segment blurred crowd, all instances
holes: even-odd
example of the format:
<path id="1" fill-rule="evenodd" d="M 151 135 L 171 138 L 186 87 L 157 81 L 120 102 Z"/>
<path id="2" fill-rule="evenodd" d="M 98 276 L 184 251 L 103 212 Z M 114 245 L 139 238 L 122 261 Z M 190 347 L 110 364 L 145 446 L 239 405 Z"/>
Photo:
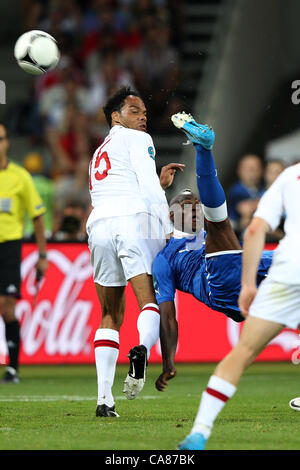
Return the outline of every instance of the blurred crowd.
<path id="1" fill-rule="evenodd" d="M 139 92 L 144 99 L 148 112 L 148 127 L 150 133 L 173 132 L 169 117 L 180 109 L 181 103 L 178 88 L 180 81 L 180 50 L 183 27 L 182 1 L 153 0 L 21 0 L 23 31 L 42 30 L 54 36 L 57 41 L 61 54 L 60 62 L 55 69 L 32 80 L 32 90 L 28 102 L 12 110 L 13 119 L 7 123 L 11 132 L 28 135 L 33 149 L 24 159 L 24 165 L 32 174 L 44 196 L 50 211 L 47 229 L 52 236 L 61 235 L 60 227 L 65 217 L 66 203 L 86 208 L 85 215 L 90 211 L 87 179 L 89 162 L 92 154 L 106 136 L 108 129 L 102 108 L 108 97 L 120 87 L 126 85 Z M 25 234 L 30 237 L 30 223 Z M 84 229 L 77 238 L 84 237 Z"/>
<path id="2" fill-rule="evenodd" d="M 32 150 L 24 157 L 23 164 L 32 175 L 47 208 L 46 222 L 47 236 L 54 241 L 86 240 L 85 223 L 91 208 L 88 190 L 88 167 L 91 156 L 106 136 L 108 129 L 102 108 L 109 96 L 122 86 L 130 86 L 141 94 L 147 107 L 149 133 L 176 132 L 170 121 L 170 116 L 184 108 L 178 88 L 184 77 L 180 67 L 184 20 L 184 0 L 21 0 L 24 33 L 33 29 L 46 31 L 56 38 L 61 54 L 61 58 L 57 68 L 32 80 L 32 92 L 28 101 L 12 111 L 13 118 L 9 123 L 10 131 L 27 135 L 32 143 Z M 247 154 L 240 159 L 237 168 L 237 180 L 227 193 L 229 217 L 237 235 L 241 241 L 262 195 L 284 168 L 284 163 L 279 160 L 268 161 L 265 165 L 259 155 Z M 275 232 L 268 235 L 268 242 L 278 242 L 283 236 L 283 225 Z M 24 238 L 32 237 L 32 226 L 28 220 Z"/>
<path id="3" fill-rule="evenodd" d="M 264 163 L 262 159 L 257 155 L 253 154 L 246 154 L 238 161 L 236 175 L 236 180 L 229 190 L 227 196 L 229 218 L 237 236 L 242 242 L 245 231 L 249 224 L 254 214 L 260 199 L 264 193 L 272 184 L 286 167 L 284 160 L 276 159 L 268 160 Z M 277 243 L 284 237 L 284 216 L 279 227 L 273 232 L 268 233 L 266 240 L 269 243 Z M 293 164 L 299 162 L 295 161 Z"/>

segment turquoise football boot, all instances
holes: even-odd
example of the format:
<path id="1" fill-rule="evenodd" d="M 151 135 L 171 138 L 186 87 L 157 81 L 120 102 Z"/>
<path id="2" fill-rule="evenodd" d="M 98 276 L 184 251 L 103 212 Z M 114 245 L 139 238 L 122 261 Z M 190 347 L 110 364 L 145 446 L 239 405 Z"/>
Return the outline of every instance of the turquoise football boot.
<path id="1" fill-rule="evenodd" d="M 205 445 L 207 440 L 202 433 L 196 433 L 188 435 L 178 446 L 178 450 L 203 450 L 205 449 Z"/>
<path id="2" fill-rule="evenodd" d="M 189 140 L 195 144 L 201 144 L 205 149 L 210 150 L 212 149 L 215 139 L 215 134 L 212 128 L 207 125 L 202 125 L 197 123 L 191 115 L 184 112 L 174 114 L 171 118 L 172 121 L 175 126 L 183 131 L 187 136 Z"/>

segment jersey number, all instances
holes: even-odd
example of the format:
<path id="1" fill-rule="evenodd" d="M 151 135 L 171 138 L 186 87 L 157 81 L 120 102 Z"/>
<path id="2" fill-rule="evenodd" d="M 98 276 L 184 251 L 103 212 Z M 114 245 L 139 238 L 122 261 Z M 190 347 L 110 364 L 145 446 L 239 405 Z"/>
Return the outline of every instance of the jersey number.
<path id="1" fill-rule="evenodd" d="M 111 164 L 108 155 L 106 151 L 102 153 L 101 154 L 101 149 L 100 149 L 96 157 L 95 165 L 93 170 L 97 170 L 94 175 L 96 180 L 100 181 L 107 177 L 108 176 L 108 172 L 111 168 Z M 93 164 L 93 160 L 91 161 L 90 174 L 90 188 L 92 191 L 92 175 L 93 167 L 92 169 Z M 100 172 L 98 169 L 100 165 L 101 162 L 102 167 L 102 169 L 104 165 L 104 169 Z"/>

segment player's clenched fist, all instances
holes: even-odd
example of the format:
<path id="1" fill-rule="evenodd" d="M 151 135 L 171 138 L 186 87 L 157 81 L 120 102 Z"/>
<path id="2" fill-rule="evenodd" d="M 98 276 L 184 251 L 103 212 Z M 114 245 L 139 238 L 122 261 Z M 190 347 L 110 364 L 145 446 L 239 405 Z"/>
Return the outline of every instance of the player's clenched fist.
<path id="1" fill-rule="evenodd" d="M 168 385 L 168 381 L 175 377 L 177 372 L 175 369 L 171 371 L 164 372 L 159 376 L 155 383 L 157 390 L 162 391 L 164 391 L 165 387 Z"/>

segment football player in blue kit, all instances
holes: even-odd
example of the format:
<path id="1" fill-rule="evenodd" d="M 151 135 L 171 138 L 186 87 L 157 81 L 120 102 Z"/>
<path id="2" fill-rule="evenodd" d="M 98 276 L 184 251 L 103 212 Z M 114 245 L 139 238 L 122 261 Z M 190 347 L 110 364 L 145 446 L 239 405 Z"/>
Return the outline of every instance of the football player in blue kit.
<path id="1" fill-rule="evenodd" d="M 184 190 L 170 202 L 170 216 L 174 224 L 173 235 L 166 245 L 158 254 L 153 265 L 153 278 L 157 301 L 159 305 L 161 318 L 160 325 L 160 336 L 163 364 L 163 371 L 156 381 L 156 388 L 163 392 L 168 383 L 176 374 L 175 361 L 178 333 L 174 298 L 177 289 L 191 294 L 198 300 L 214 310 L 223 313 L 236 322 L 242 322 L 245 318 L 241 315 L 238 305 L 238 298 L 241 286 L 242 252 L 241 245 L 234 232 L 228 217 L 225 194 L 218 178 L 212 152 L 215 136 L 213 129 L 206 125 L 201 125 L 195 122 L 192 116 L 184 113 L 179 113 L 171 117 L 174 125 L 186 133 L 196 150 L 196 168 L 197 184 L 200 198 L 189 190 Z M 257 285 L 265 278 L 272 261 L 272 251 L 263 251 L 257 277 Z M 201 209 L 204 216 L 204 231 L 201 227 Z"/>

